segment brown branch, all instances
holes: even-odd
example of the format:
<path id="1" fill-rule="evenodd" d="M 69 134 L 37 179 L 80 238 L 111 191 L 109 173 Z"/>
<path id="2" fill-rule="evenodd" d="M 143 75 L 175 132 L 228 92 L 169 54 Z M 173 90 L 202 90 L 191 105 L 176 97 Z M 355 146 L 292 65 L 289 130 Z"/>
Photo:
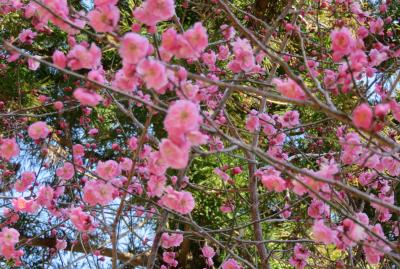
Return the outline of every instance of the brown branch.
<path id="1" fill-rule="evenodd" d="M 118 260 L 125 262 L 129 262 L 130 265 L 136 266 L 145 265 L 147 262 L 148 257 L 148 253 L 142 253 L 138 255 L 133 254 L 128 252 L 117 252 Z M 57 244 L 56 238 L 23 238 L 20 240 L 20 244 L 24 244 L 28 246 L 35 247 L 52 248 L 56 249 L 56 242 Z M 88 244 L 76 244 L 68 243 L 64 251 L 69 251 L 81 253 L 86 253 L 85 249 L 94 248 Z M 112 257 L 112 248 L 99 248 L 100 255 L 108 257 Z"/>

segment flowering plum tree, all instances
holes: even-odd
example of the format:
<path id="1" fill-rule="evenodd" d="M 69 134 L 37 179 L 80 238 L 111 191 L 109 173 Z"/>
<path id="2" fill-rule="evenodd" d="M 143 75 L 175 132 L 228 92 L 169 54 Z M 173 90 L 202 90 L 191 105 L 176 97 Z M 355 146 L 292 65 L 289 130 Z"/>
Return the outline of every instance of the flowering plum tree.
<path id="1" fill-rule="evenodd" d="M 0 0 L 0 268 L 220 268 L 225 269 L 254 268 L 400 268 L 399 233 L 400 128 L 400 107 L 398 90 L 400 83 L 400 9 L 396 1 L 326 0 L 253 1 L 247 0 L 146 0 L 142 1 L 126 0 Z"/>

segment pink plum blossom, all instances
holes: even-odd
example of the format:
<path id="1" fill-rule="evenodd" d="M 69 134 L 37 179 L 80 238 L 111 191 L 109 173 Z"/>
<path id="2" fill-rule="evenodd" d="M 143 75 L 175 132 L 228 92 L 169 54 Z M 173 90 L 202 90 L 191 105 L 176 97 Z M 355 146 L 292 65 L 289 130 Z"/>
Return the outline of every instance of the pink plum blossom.
<path id="1" fill-rule="evenodd" d="M 183 235 L 178 233 L 169 234 L 167 233 L 163 233 L 161 239 L 161 246 L 166 249 L 174 247 L 179 247 L 183 241 Z"/>
<path id="2" fill-rule="evenodd" d="M 55 195 L 54 189 L 49 186 L 42 186 L 39 190 L 37 200 L 42 206 L 50 207 L 52 206 L 52 202 Z"/>
<path id="3" fill-rule="evenodd" d="M 159 92 L 159 90 L 163 87 L 167 85 L 168 81 L 166 73 L 166 69 L 162 63 L 156 60 L 150 59 L 146 59 L 142 61 L 141 61 L 137 67 L 137 71 L 138 73 L 142 78 L 146 84 L 146 88 L 151 88 Z"/>
<path id="4" fill-rule="evenodd" d="M 115 28 L 118 23 L 120 16 L 119 8 L 113 5 L 102 5 L 89 12 L 87 16 L 89 20 L 89 23 L 93 28 L 96 32 L 112 32 Z"/>
<path id="5" fill-rule="evenodd" d="M 194 208 L 195 206 L 195 202 L 193 197 L 191 193 L 190 192 L 182 191 L 176 191 L 171 188 L 172 187 L 167 187 L 166 192 L 160 201 L 164 206 L 181 214 L 187 214 L 191 212 Z"/>
<path id="6" fill-rule="evenodd" d="M 167 131 L 170 139 L 177 143 L 182 142 L 182 136 L 187 133 L 191 131 L 197 131 L 199 128 L 202 121 L 200 114 L 199 106 L 190 101 L 184 100 L 179 100 L 170 106 L 168 110 L 167 115 L 164 121 L 164 127 Z"/>
<path id="7" fill-rule="evenodd" d="M 138 34 L 132 32 L 125 34 L 124 37 L 123 36 L 120 47 L 119 52 L 123 60 L 127 63 L 136 64 L 140 62 L 147 54 L 150 47 L 151 46 L 148 40 L 144 37 Z"/>
<path id="8" fill-rule="evenodd" d="M 283 127 L 290 128 L 294 127 L 300 123 L 299 120 L 299 112 L 297 111 L 287 111 L 283 116 L 279 118 L 279 122 L 281 123 Z"/>
<path id="9" fill-rule="evenodd" d="M 97 175 L 106 180 L 111 180 L 117 177 L 121 174 L 121 169 L 118 163 L 112 160 L 109 160 L 104 162 L 100 161 L 98 162 L 96 170 Z"/>
<path id="10" fill-rule="evenodd" d="M 21 178 L 18 182 L 17 180 L 14 186 L 17 192 L 23 192 L 29 188 L 35 180 L 36 176 L 34 172 L 26 171 L 22 173 Z"/>
<path id="11" fill-rule="evenodd" d="M 8 161 L 12 158 L 18 156 L 20 150 L 15 138 L 9 138 L 7 139 L 1 139 L 0 142 L 0 157 L 4 158 L 7 162 Z"/>
<path id="12" fill-rule="evenodd" d="M 236 262 L 237 261 L 233 259 L 229 259 L 225 261 L 221 266 L 222 269 L 240 269 L 243 267 L 239 266 L 240 265 Z"/>
<path id="13" fill-rule="evenodd" d="M 30 125 L 28 129 L 28 134 L 32 139 L 37 140 L 46 138 L 50 133 L 50 131 L 47 124 L 45 122 L 39 121 Z"/>
<path id="14" fill-rule="evenodd" d="M 94 222 L 92 217 L 86 213 L 82 211 L 82 208 L 78 207 L 76 208 L 71 208 L 69 211 L 69 216 L 71 221 L 79 232 L 88 232 L 94 229 Z"/>
<path id="15" fill-rule="evenodd" d="M 344 56 L 349 54 L 353 48 L 355 42 L 349 29 L 344 27 L 343 28 L 334 30 L 331 34 L 332 44 L 332 48 L 335 54 L 337 54 L 337 58 L 341 58 Z"/>
<path id="16" fill-rule="evenodd" d="M 271 175 L 264 175 L 261 177 L 261 181 L 265 188 L 269 190 L 270 191 L 282 192 L 283 191 L 286 189 L 286 181 L 282 179 L 279 175 L 269 174 Z"/>
<path id="17" fill-rule="evenodd" d="M 21 42 L 29 44 L 33 44 L 32 43 L 34 39 L 37 35 L 37 33 L 32 31 L 31 29 L 24 29 L 19 35 L 18 37 Z"/>
<path id="18" fill-rule="evenodd" d="M 185 32 L 183 36 L 189 43 L 192 49 L 199 55 L 203 52 L 208 45 L 208 37 L 206 28 L 204 27 L 203 26 L 201 22 L 196 22 L 193 27 Z"/>
<path id="19" fill-rule="evenodd" d="M 98 105 L 103 99 L 101 95 L 100 95 L 94 91 L 83 88 L 78 88 L 74 91 L 73 95 L 82 105 L 93 106 L 93 107 Z"/>
<path id="20" fill-rule="evenodd" d="M 160 148 L 161 158 L 162 158 L 165 164 L 172 168 L 177 169 L 181 169 L 185 168 L 188 163 L 189 157 L 189 146 L 187 145 L 179 145 L 175 144 L 172 140 L 168 139 L 164 139 L 161 141 Z"/>
<path id="21" fill-rule="evenodd" d="M 118 2 L 118 0 L 94 0 L 94 3 L 96 7 L 99 7 L 105 5 L 116 5 Z"/>
<path id="22" fill-rule="evenodd" d="M 57 50 L 53 53 L 52 58 L 52 60 L 55 65 L 61 68 L 65 68 L 67 65 L 67 58 L 64 53 L 58 50 Z"/>
<path id="23" fill-rule="evenodd" d="M 277 89 L 283 96 L 294 99 L 299 100 L 304 100 L 307 98 L 306 95 L 299 85 L 293 80 L 289 78 L 285 80 L 283 80 L 275 78 L 271 81 L 277 86 Z"/>
<path id="24" fill-rule="evenodd" d="M 60 178 L 64 180 L 68 180 L 72 179 L 75 173 L 73 164 L 69 163 L 71 162 L 65 162 L 64 165 L 56 170 L 56 175 Z"/>
<path id="25" fill-rule="evenodd" d="M 313 226 L 312 229 L 313 236 L 315 241 L 318 242 L 326 244 L 331 244 L 336 242 L 337 238 L 337 231 L 331 229 L 325 225 L 322 219 L 315 221 Z"/>
<path id="26" fill-rule="evenodd" d="M 141 22 L 147 25 L 151 26 L 155 25 L 159 22 L 167 20 L 171 18 L 175 13 L 175 5 L 174 0 L 145 0 L 141 6 L 136 8 L 133 13 L 134 17 Z"/>
<path id="27" fill-rule="evenodd" d="M 12 228 L 5 227 L 1 229 L 0 236 L 0 241 L 2 245 L 8 246 L 12 246 L 16 245 L 19 241 L 19 239 L 20 235 L 18 231 Z"/>
<path id="28" fill-rule="evenodd" d="M 84 194 L 83 196 L 83 200 L 90 205 L 94 206 L 94 205 L 98 204 L 104 206 L 109 204 L 114 200 L 113 195 L 116 189 L 111 185 L 112 184 L 102 182 L 98 180 L 94 181 L 87 181 L 83 190 Z"/>
<path id="29" fill-rule="evenodd" d="M 34 200 L 28 200 L 22 197 L 18 197 L 17 199 L 13 199 L 12 202 L 13 207 L 16 212 L 29 213 L 36 213 L 39 208 L 39 207 L 38 203 Z"/>
<path id="30" fill-rule="evenodd" d="M 72 146 L 73 150 L 74 157 L 83 157 L 85 155 L 85 151 L 84 147 L 80 144 L 76 144 Z"/>
<path id="31" fill-rule="evenodd" d="M 92 43 L 89 49 L 85 47 L 82 45 L 76 45 L 69 51 L 67 55 L 68 61 L 68 68 L 69 66 L 72 70 L 87 69 L 93 69 L 101 65 L 101 56 L 102 54 L 100 48 L 98 47 L 93 43 Z"/>
<path id="32" fill-rule="evenodd" d="M 164 191 L 166 183 L 166 177 L 162 175 L 163 176 L 159 176 L 153 175 L 154 176 L 150 176 L 150 178 L 147 184 L 147 188 L 148 196 L 151 197 L 158 196 L 156 197 L 161 197 Z"/>
<path id="33" fill-rule="evenodd" d="M 67 248 L 67 241 L 65 240 L 61 240 L 57 239 L 56 242 L 56 246 L 55 246 L 58 251 L 63 250 Z"/>
<path id="34" fill-rule="evenodd" d="M 368 130 L 369 128 L 370 130 L 373 120 L 373 114 L 372 110 L 369 106 L 369 105 L 364 103 L 360 105 L 355 108 L 352 115 L 353 117 L 353 122 L 356 127 Z"/>

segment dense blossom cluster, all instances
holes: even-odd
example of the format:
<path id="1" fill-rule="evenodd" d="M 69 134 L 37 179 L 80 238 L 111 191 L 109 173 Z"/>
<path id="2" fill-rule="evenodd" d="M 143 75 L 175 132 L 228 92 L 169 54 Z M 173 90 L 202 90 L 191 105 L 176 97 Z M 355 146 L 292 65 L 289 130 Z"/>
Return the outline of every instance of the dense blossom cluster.
<path id="1" fill-rule="evenodd" d="M 42 94 L 36 99 L 45 107 L 50 103 L 58 122 L 23 118 L 21 135 L 0 135 L 1 177 L 15 175 L 10 166 L 19 159 L 26 143 L 40 147 L 40 156 L 48 156 L 55 143 L 60 143 L 53 181 L 42 183 L 41 169 L 50 170 L 47 162 L 38 170 L 22 168 L 9 188 L 14 195 L 4 213 L 5 222 L 0 224 L 0 256 L 21 266 L 20 233 L 15 228 L 21 215 L 33 216 L 45 210 L 50 217 L 69 224 L 87 241 L 91 235 L 102 230 L 110 233 L 120 219 L 134 211 L 135 217 L 149 220 L 167 214 L 181 218 L 186 226 L 192 222 L 198 200 L 194 192 L 215 193 L 221 201 L 215 204 L 222 216 L 233 219 L 248 212 L 236 207 L 245 201 L 251 212 L 251 225 L 256 242 L 251 241 L 263 262 L 268 261 L 259 223 L 269 219 L 261 220 L 259 194 L 275 202 L 280 196 L 279 212 L 272 215 L 282 221 L 300 222 L 314 244 L 333 247 L 341 253 L 352 252 L 358 245 L 367 263 L 377 265 L 387 256 L 398 260 L 395 239 L 399 236 L 396 182 L 400 174 L 400 167 L 397 123 L 400 119 L 400 105 L 395 92 L 399 79 L 390 84 L 380 79 L 387 65 L 396 63 L 400 57 L 400 49 L 389 42 L 395 34 L 385 25 L 393 21 L 391 17 L 384 18 L 392 1 L 383 1 L 375 15 L 366 12 L 358 1 L 349 0 L 315 1 L 321 9 L 338 6 L 345 13 L 351 13 L 358 24 L 339 21 L 328 31 L 326 52 L 319 56 L 317 50 L 304 48 L 304 36 L 308 30 L 298 21 L 286 22 L 282 28 L 286 36 L 300 39 L 302 56 L 281 52 L 254 41 L 259 37 L 235 20 L 233 26 L 224 24 L 219 29 L 210 31 L 206 22 L 196 22 L 185 30 L 180 24 L 174 0 L 146 0 L 131 10 L 135 23 L 124 34 L 119 27 L 123 14 L 117 0 L 95 0 L 93 10 L 77 11 L 69 6 L 66 0 L 18 1 L 0 0 L 0 14 L 18 12 L 32 24 L 30 29 L 23 29 L 9 44 L 32 48 L 42 35 L 50 34 L 54 26 L 67 34 L 66 46 L 52 50 L 51 55 L 32 56 L 29 50 L 17 51 L 9 45 L 5 61 L 10 64 L 26 61 L 28 70 L 38 70 L 43 63 L 53 67 L 52 72 L 70 72 L 80 79 L 63 94 L 69 98 L 52 101 Z M 134 135 L 123 132 L 125 142 L 113 141 L 107 144 L 114 157 L 104 158 L 93 153 L 100 142 L 96 138 L 105 135 L 90 117 L 103 124 L 107 115 L 103 109 L 114 105 L 132 120 L 137 128 Z M 247 268 L 240 251 L 236 252 L 208 238 L 199 251 L 204 259 L 204 266 L 212 269 L 216 262 L 223 269 Z M 240 161 L 229 163 L 213 164 L 212 174 L 221 181 L 222 190 L 194 184 L 188 172 L 192 164 L 200 171 L 195 158 L 226 153 Z M 154 244 L 161 247 L 160 268 L 166 269 L 179 267 L 179 252 L 187 234 L 179 230 L 165 232 L 161 228 L 155 236 Z M 296 269 L 303 269 L 319 255 L 317 250 L 295 240 L 285 260 Z M 71 139 L 71 128 L 62 116 L 72 101 L 81 108 L 79 143 Z M 308 130 L 319 124 L 321 114 L 327 116 L 324 120 L 335 121 L 323 138 Z M 115 205 L 119 205 L 116 221 L 110 229 L 99 220 L 99 214 L 105 214 L 105 208 L 114 210 Z M 227 100 L 235 91 L 239 92 L 242 117 L 228 113 L 236 107 L 225 108 Z M 146 111 L 149 122 L 140 123 L 132 112 L 136 107 Z M 304 123 L 308 106 L 315 110 L 315 123 Z M 67 241 L 57 238 L 54 249 L 58 251 L 67 249 Z M 294 198 L 304 202 L 304 215 L 296 212 Z M 258 110 L 246 98 L 255 94 L 261 104 Z M 96 39 L 83 39 L 79 34 L 94 30 Z M 218 231 L 205 228 L 192 235 L 208 235 Z M 114 52 L 112 67 L 108 69 L 108 49 Z M 225 1 L 218 1 L 223 10 L 233 17 Z M 240 237 L 231 237 L 239 244 L 247 234 L 240 231 Z M 248 171 L 236 164 L 247 160 Z M 298 12 L 307 25 L 306 11 Z M 243 149 L 243 156 L 232 152 L 239 148 Z M 213 35 L 219 35 L 221 40 L 215 42 Z M 145 200 L 147 205 L 137 204 L 130 204 Z M 116 94 L 121 94 L 125 99 L 119 101 Z M 162 132 L 154 125 L 162 123 Z M 249 197 L 240 194 L 244 188 Z M 71 199 L 65 199 L 71 193 L 75 196 Z M 203 214 L 214 217 L 209 211 Z M 159 123 L 151 122 L 153 116 Z M 22 141 L 26 132 L 27 141 Z"/>

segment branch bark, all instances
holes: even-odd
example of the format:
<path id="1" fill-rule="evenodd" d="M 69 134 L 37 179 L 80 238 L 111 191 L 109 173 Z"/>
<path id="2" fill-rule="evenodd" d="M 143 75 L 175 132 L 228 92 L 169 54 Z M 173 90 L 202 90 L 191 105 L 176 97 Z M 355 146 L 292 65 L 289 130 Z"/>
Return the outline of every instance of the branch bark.
<path id="1" fill-rule="evenodd" d="M 147 263 L 148 257 L 148 253 L 142 253 L 137 255 L 127 252 L 117 252 L 117 256 L 119 261 L 127 262 L 131 265 L 136 266 L 143 266 Z M 22 238 L 19 243 L 22 244 L 33 247 L 56 248 L 56 238 Z M 68 243 L 66 249 L 63 251 L 69 251 L 81 253 L 86 253 L 85 249 L 96 248 L 87 244 L 76 244 Z M 101 255 L 107 257 L 113 257 L 113 252 L 111 248 L 103 248 L 99 250 Z"/>

